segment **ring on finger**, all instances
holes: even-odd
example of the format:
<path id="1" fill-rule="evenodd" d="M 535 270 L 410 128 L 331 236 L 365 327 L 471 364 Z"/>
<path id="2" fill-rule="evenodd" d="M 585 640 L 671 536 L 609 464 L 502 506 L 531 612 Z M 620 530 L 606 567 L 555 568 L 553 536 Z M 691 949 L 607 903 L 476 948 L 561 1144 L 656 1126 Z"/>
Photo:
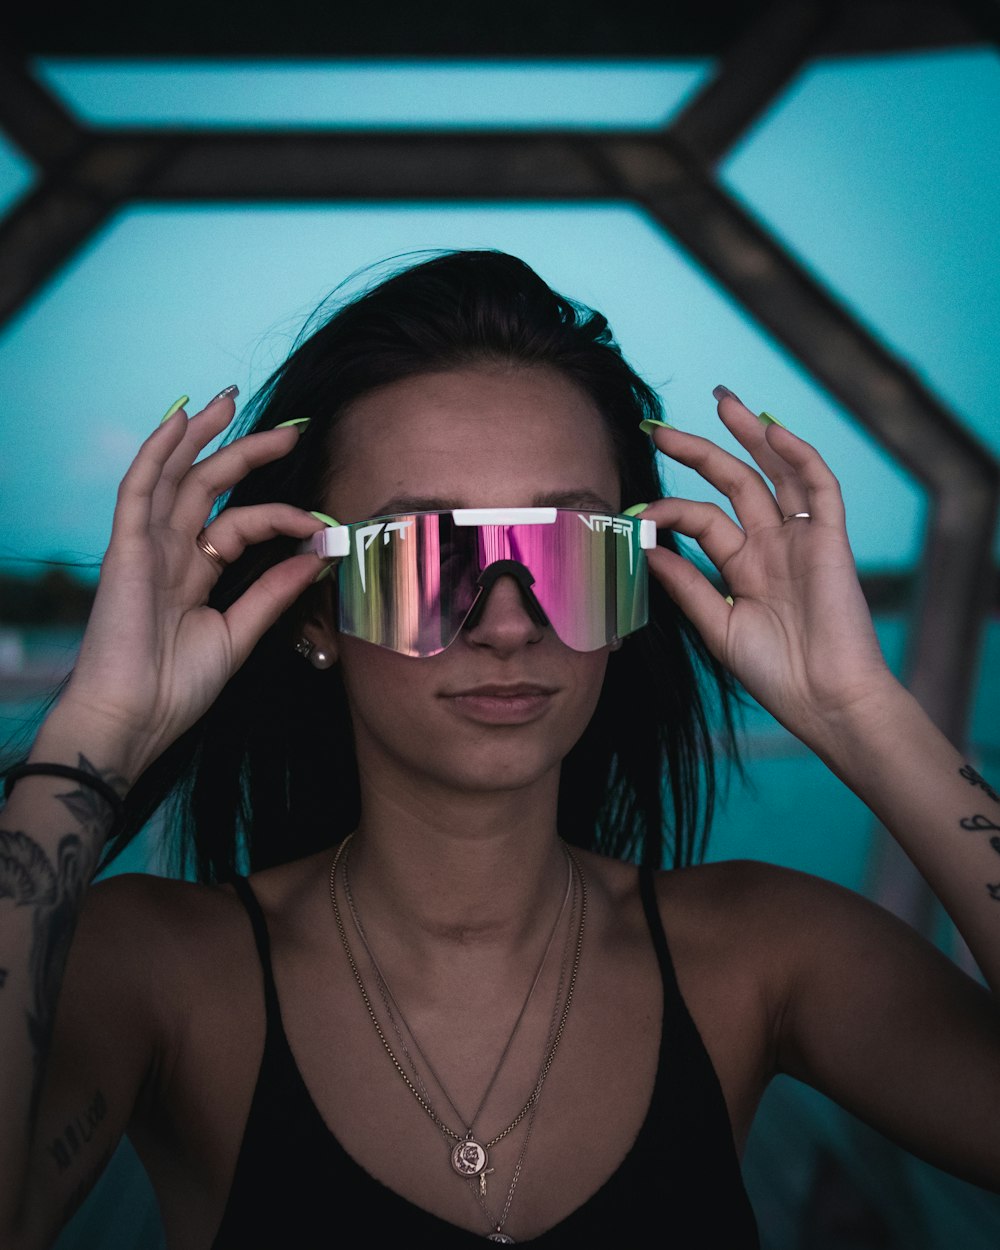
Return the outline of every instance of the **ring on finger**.
<path id="1" fill-rule="evenodd" d="M 803 511 L 784 515 L 782 519 L 783 523 L 787 522 L 793 519 L 804 519 L 811 520 L 811 513 Z"/>
<path id="2" fill-rule="evenodd" d="M 202 529 L 195 540 L 197 546 L 201 552 L 217 564 L 220 568 L 224 569 L 228 564 L 228 562 L 213 545 L 208 538 L 206 530 Z"/>

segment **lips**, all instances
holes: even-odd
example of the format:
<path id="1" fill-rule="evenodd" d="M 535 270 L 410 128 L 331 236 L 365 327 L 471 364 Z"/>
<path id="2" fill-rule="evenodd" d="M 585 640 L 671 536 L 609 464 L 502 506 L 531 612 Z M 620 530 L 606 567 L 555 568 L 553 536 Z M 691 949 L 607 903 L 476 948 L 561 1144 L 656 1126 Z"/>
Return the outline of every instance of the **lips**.
<path id="1" fill-rule="evenodd" d="M 485 724 L 519 724 L 531 722 L 543 715 L 557 692 L 556 688 L 529 682 L 513 683 L 489 683 L 453 692 L 447 692 L 442 697 L 463 717 Z"/>
<path id="2" fill-rule="evenodd" d="M 444 697 L 457 698 L 475 697 L 494 698 L 500 699 L 551 695 L 555 693 L 556 688 L 533 683 L 521 683 L 509 684 L 497 683 L 483 685 L 446 694 Z"/>

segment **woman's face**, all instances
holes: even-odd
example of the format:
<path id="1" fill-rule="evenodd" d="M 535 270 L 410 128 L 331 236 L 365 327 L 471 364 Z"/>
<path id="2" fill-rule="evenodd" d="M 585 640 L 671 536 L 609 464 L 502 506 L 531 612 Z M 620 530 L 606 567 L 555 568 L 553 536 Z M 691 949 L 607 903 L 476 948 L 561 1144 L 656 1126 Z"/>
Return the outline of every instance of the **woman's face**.
<path id="1" fill-rule="evenodd" d="M 365 395 L 351 406 L 338 428 L 337 465 L 325 509 L 343 523 L 396 513 L 474 507 L 561 506 L 620 512 L 619 483 L 605 424 L 589 397 L 562 373 L 549 367 L 482 365 L 409 378 Z M 576 653 L 527 615 L 516 582 L 505 576 L 495 583 L 480 619 L 437 656 L 415 659 L 336 632 L 328 620 L 313 621 L 306 633 L 339 659 L 352 712 L 359 762 L 365 772 L 379 764 L 421 773 L 451 787 L 478 791 L 522 787 L 552 772 L 579 737 L 595 709 L 607 664 L 607 651 Z"/>

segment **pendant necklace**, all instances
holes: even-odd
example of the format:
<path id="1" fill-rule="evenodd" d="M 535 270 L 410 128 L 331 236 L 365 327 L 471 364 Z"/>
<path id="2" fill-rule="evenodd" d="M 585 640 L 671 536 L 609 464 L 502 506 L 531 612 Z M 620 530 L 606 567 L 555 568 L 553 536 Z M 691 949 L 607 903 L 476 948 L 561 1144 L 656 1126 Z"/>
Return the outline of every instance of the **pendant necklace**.
<path id="1" fill-rule="evenodd" d="M 401 1050 L 426 1101 L 430 1105 L 430 1096 L 396 1021 L 397 1016 L 408 1032 L 415 1050 L 460 1123 L 466 1125 L 466 1132 L 452 1150 L 452 1166 L 458 1174 L 466 1177 L 479 1175 L 485 1181 L 486 1158 L 480 1158 L 479 1151 L 491 1148 L 499 1138 L 482 1146 L 475 1135 L 475 1125 L 497 1080 L 539 981 L 574 885 L 572 861 L 564 847 L 567 863 L 567 883 L 563 900 L 551 929 L 534 977 L 488 1084 L 472 1117 L 468 1119 L 461 1113 L 420 1045 L 415 1033 L 410 1027 L 392 992 L 370 945 L 355 905 L 349 877 L 349 851 L 344 855 L 342 873 L 344 889 L 353 923 L 374 971 L 378 989 Z M 565 975 L 561 975 L 557 1004 L 561 996 L 561 986 Z M 551 1040 L 551 1029 L 546 1051 Z"/>
<path id="2" fill-rule="evenodd" d="M 502 1211 L 499 1216 L 490 1210 L 486 1202 L 485 1185 L 473 1189 L 474 1195 L 485 1213 L 493 1231 L 486 1235 L 487 1240 L 499 1243 L 513 1244 L 514 1239 L 503 1231 L 522 1169 L 533 1127 L 538 1101 L 537 1097 L 527 1118 L 525 1137 L 515 1165 Z M 556 1026 L 559 1006 L 568 965 L 572 928 L 572 922 L 567 931 L 560 970 L 560 974 L 546 1046 L 550 1045 Z M 576 904 L 576 893 L 574 888 L 574 911 Z"/>
<path id="3" fill-rule="evenodd" d="M 398 1015 L 431 1076 L 461 1122 L 465 1122 L 405 1020 L 368 943 L 350 891 L 346 857 L 344 861 L 345 892 L 356 929 L 374 969 L 381 996 L 401 1048 L 414 1072 L 415 1084 L 396 1055 L 378 1019 L 353 954 L 337 901 L 336 880 L 339 863 L 354 834 L 343 839 L 334 857 L 329 876 L 330 895 L 336 926 L 350 967 L 370 1020 L 382 1045 L 397 1072 L 417 1102 L 445 1137 L 453 1142 L 451 1165 L 457 1176 L 474 1181 L 478 1177 L 477 1196 L 494 1227 L 487 1239 L 509 1243 L 512 1239 L 502 1232 L 531 1134 L 536 1104 L 560 1043 L 571 1006 L 580 963 L 586 915 L 586 884 L 581 870 L 569 848 L 562 844 L 568 865 L 567 890 L 531 986 L 488 1085 L 464 1135 L 451 1128 L 434 1108 L 394 1018 Z M 571 973 L 562 1011 L 556 1022 L 566 967 L 564 960 L 545 1053 L 537 1080 L 522 1108 L 504 1129 L 485 1143 L 476 1138 L 474 1131 L 476 1121 L 499 1074 L 541 974 L 574 881 L 574 871 L 580 882 L 581 895 L 580 914 Z M 512 1132 L 527 1116 L 531 1117 L 502 1214 L 497 1220 L 485 1205 L 486 1178 L 488 1171 L 489 1151 Z"/>

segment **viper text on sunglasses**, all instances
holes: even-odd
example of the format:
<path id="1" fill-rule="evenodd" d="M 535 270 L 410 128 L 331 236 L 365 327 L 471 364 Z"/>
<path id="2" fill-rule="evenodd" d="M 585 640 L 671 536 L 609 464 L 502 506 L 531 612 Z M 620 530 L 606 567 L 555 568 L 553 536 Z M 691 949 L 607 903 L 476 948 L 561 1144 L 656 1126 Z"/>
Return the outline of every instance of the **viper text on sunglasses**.
<path id="1" fill-rule="evenodd" d="M 385 516 L 322 531 L 304 546 L 320 556 L 336 558 L 337 626 L 340 631 L 412 656 L 431 656 L 450 646 L 463 626 L 474 626 L 498 577 L 509 577 L 518 585 L 525 610 L 542 626 L 552 627 L 562 642 L 577 651 L 590 651 L 615 643 L 645 625 L 648 613 L 647 572 L 644 551 L 657 543 L 654 523 L 632 516 L 552 508 L 484 508 Z"/>

